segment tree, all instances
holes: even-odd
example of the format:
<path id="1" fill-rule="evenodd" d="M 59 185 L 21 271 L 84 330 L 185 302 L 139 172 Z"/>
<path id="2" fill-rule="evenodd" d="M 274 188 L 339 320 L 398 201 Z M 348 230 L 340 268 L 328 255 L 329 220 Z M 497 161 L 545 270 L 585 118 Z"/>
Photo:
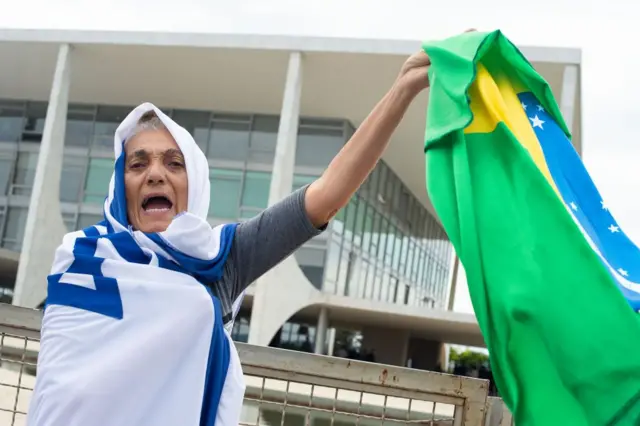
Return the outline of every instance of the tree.
<path id="1" fill-rule="evenodd" d="M 450 354 L 449 359 L 457 365 L 463 365 L 470 368 L 475 368 L 480 365 L 489 361 L 489 356 L 485 354 L 480 352 L 472 351 L 468 349 L 462 352 L 458 352 L 455 348 L 450 348 Z"/>

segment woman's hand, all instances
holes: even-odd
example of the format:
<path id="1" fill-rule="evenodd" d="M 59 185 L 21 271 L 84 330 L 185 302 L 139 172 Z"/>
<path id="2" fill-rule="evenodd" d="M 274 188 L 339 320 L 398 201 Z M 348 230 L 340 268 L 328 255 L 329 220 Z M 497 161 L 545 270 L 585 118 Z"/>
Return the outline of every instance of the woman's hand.
<path id="1" fill-rule="evenodd" d="M 416 95 L 429 86 L 427 71 L 431 63 L 429 57 L 421 51 L 412 55 L 405 61 L 395 82 L 390 90 L 361 124 L 348 142 L 333 160 L 320 178 L 311 184 L 306 193 L 305 206 L 309 219 L 317 227 L 324 225 L 335 215 L 338 210 L 344 207 L 378 162 L 392 135 Z"/>
<path id="2" fill-rule="evenodd" d="M 429 86 L 428 74 L 428 69 L 431 63 L 430 59 L 424 51 L 419 51 L 408 58 L 403 65 L 397 78 L 395 85 L 398 89 L 408 92 L 412 97 L 415 96 L 420 92 Z"/>
<path id="3" fill-rule="evenodd" d="M 413 54 L 406 60 L 401 69 L 396 81 L 395 86 L 402 91 L 406 91 L 410 96 L 414 97 L 429 86 L 428 74 L 428 70 L 431 63 L 430 59 L 426 53 L 422 50 Z M 472 32 L 477 31 L 474 29 L 469 29 L 464 32 Z"/>

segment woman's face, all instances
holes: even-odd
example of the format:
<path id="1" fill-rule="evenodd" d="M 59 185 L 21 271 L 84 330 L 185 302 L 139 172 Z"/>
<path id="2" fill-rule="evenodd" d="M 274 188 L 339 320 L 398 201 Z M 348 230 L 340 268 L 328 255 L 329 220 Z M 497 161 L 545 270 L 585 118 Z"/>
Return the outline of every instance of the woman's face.
<path id="1" fill-rule="evenodd" d="M 125 170 L 124 174 L 128 220 L 134 229 L 148 233 L 165 231 L 176 214 L 187 210 L 188 194 L 188 182 L 184 158 L 175 141 L 167 129 L 162 130 L 145 130 L 139 133 L 127 142 L 125 146 Z"/>

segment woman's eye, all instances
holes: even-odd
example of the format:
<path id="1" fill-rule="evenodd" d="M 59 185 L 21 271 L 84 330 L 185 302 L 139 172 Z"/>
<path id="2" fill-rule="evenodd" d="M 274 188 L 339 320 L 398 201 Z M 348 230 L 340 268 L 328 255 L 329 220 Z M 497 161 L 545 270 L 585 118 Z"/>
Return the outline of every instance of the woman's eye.
<path id="1" fill-rule="evenodd" d="M 179 168 L 184 166 L 183 163 L 182 163 L 178 161 L 172 161 L 171 163 L 170 161 L 170 166 L 173 167 Z"/>
<path id="2" fill-rule="evenodd" d="M 138 169 L 144 166 L 144 164 L 142 163 L 134 163 L 129 166 L 131 170 L 132 169 Z"/>

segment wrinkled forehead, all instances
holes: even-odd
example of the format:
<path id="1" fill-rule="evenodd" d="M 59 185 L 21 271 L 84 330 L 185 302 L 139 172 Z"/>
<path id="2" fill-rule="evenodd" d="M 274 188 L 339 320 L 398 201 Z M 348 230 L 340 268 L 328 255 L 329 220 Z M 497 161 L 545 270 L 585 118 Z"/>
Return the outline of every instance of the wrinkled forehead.
<path id="1" fill-rule="evenodd" d="M 127 157 L 162 156 L 170 155 L 177 156 L 175 155 L 183 156 L 182 151 L 172 134 L 165 128 L 160 129 L 146 129 L 138 131 L 130 137 L 125 140 L 124 145 L 124 152 Z"/>

